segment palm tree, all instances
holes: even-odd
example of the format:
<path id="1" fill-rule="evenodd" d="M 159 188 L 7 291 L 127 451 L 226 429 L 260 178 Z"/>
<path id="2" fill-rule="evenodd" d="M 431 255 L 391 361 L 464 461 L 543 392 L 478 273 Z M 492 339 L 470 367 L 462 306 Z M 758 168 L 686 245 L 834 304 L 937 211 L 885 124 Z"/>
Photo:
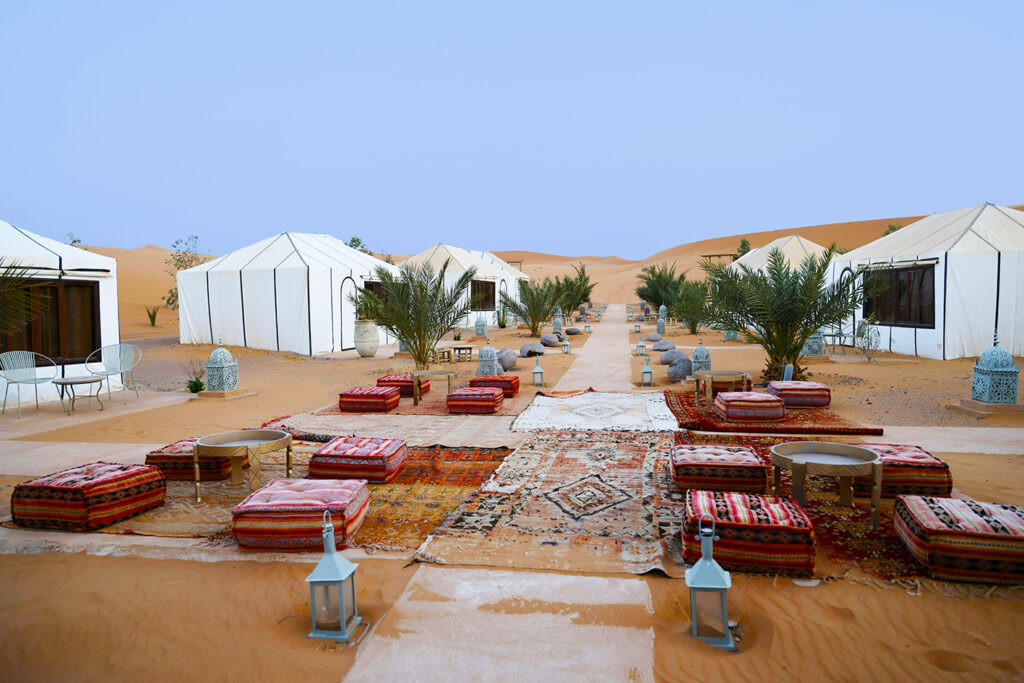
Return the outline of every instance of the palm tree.
<path id="1" fill-rule="evenodd" d="M 781 378 L 785 364 L 793 364 L 795 379 L 803 378 L 803 370 L 799 365 L 802 347 L 809 337 L 822 327 L 841 324 L 862 304 L 864 297 L 862 278 L 848 271 L 837 281 L 828 284 L 828 265 L 837 252 L 834 244 L 818 256 L 808 256 L 797 269 L 791 269 L 781 251 L 773 248 L 765 266 L 756 270 L 742 265 L 738 270 L 706 261 L 700 265 L 710 276 L 710 293 L 709 321 L 727 329 L 746 330 L 756 342 L 763 347 L 768 357 L 763 376 L 766 381 Z"/>
<path id="2" fill-rule="evenodd" d="M 575 276 L 566 276 L 554 279 L 556 305 L 561 306 L 564 312 L 568 314 L 590 299 L 597 283 L 591 283 L 584 264 L 580 263 L 579 265 L 574 265 Z"/>
<path id="3" fill-rule="evenodd" d="M 467 269 L 449 288 L 444 283 L 450 260 L 446 260 L 437 273 L 427 262 L 419 266 L 403 266 L 397 275 L 383 267 L 376 267 L 374 275 L 384 296 L 379 296 L 369 289 L 360 289 L 349 298 L 364 315 L 395 336 L 405 347 L 413 358 L 417 369 L 427 369 L 432 351 L 445 334 L 456 328 L 463 317 L 469 312 L 471 303 L 465 294 L 477 272 L 474 268 Z"/>
<path id="4" fill-rule="evenodd" d="M 694 335 L 698 333 L 700 326 L 710 322 L 710 299 L 708 281 L 685 280 L 681 284 L 678 301 L 669 309 L 672 316 L 681 320 L 687 325 L 689 334 Z"/>
<path id="5" fill-rule="evenodd" d="M 16 333 L 46 309 L 50 299 L 32 290 L 30 286 L 41 284 L 40 280 L 33 280 L 28 277 L 28 268 L 22 266 L 17 262 L 6 262 L 0 257 L 0 333 Z"/>
<path id="6" fill-rule="evenodd" d="M 539 337 L 543 326 L 551 317 L 556 306 L 556 288 L 549 278 L 542 282 L 535 282 L 519 281 L 519 296 L 518 300 L 512 298 L 505 292 L 501 292 L 501 302 L 508 312 L 522 319 L 529 326 L 532 337 Z"/>
<path id="7" fill-rule="evenodd" d="M 685 272 L 677 276 L 675 272 L 675 263 L 670 266 L 666 262 L 659 265 L 648 266 L 642 269 L 638 279 L 642 282 L 635 290 L 637 295 L 656 309 L 663 305 L 670 308 L 678 301 L 680 290 L 685 279 Z"/>

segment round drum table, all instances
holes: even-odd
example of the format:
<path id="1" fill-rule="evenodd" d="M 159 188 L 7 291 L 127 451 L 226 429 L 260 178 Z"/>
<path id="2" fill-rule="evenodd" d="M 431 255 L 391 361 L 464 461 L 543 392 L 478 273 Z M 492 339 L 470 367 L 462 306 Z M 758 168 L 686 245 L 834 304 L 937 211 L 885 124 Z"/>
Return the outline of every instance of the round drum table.
<path id="1" fill-rule="evenodd" d="M 242 482 L 243 459 L 248 463 L 249 475 L 249 490 L 254 491 L 262 487 L 263 483 L 259 458 L 261 454 L 286 449 L 286 477 L 290 478 L 292 474 L 291 452 L 292 446 L 292 435 L 286 432 L 275 430 L 241 430 L 208 435 L 198 439 L 193 448 L 194 471 L 197 502 L 201 501 L 199 464 L 200 456 L 228 457 L 231 463 L 231 484 L 238 484 Z"/>
<path id="2" fill-rule="evenodd" d="M 781 469 L 789 469 L 792 473 L 792 494 L 802 506 L 806 506 L 805 478 L 807 474 L 839 477 L 840 486 L 840 504 L 853 507 L 852 485 L 854 476 L 871 476 L 873 480 L 871 498 L 871 529 L 878 528 L 878 509 L 882 484 L 882 464 L 880 455 L 868 449 L 851 445 L 831 442 L 804 441 L 785 443 L 770 447 L 775 495 L 780 494 Z"/>

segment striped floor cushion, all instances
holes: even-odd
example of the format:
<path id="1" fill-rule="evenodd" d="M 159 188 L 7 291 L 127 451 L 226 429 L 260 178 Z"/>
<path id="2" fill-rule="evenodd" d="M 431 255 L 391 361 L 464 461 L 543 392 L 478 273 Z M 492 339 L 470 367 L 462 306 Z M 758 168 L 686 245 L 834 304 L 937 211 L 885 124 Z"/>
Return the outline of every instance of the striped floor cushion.
<path id="1" fill-rule="evenodd" d="M 194 481 L 193 446 L 198 438 L 188 438 L 160 448 L 147 454 L 145 463 L 159 468 L 167 480 L 181 480 Z M 199 460 L 200 480 L 205 481 L 222 480 L 231 476 L 231 458 L 215 456 L 201 456 Z M 242 465 L 243 469 L 248 467 L 248 462 L 244 461 Z"/>
<path id="2" fill-rule="evenodd" d="M 385 386 L 391 386 L 399 388 L 401 396 L 413 397 L 413 377 L 409 374 L 389 374 L 377 379 L 376 386 L 380 387 Z M 421 379 L 420 383 L 421 389 L 421 395 L 430 392 L 430 381 L 427 379 Z"/>
<path id="3" fill-rule="evenodd" d="M 505 375 L 501 376 L 483 376 L 470 379 L 470 387 L 492 387 L 501 389 L 505 398 L 512 398 L 519 392 L 520 381 L 518 376 L 510 375 Z"/>
<path id="4" fill-rule="evenodd" d="M 491 387 L 470 387 L 466 388 L 459 388 L 448 394 L 446 403 L 449 412 L 455 414 L 492 414 L 498 411 L 503 405 L 504 394 L 502 389 Z"/>
<path id="5" fill-rule="evenodd" d="M 728 421 L 751 422 L 765 422 L 780 421 L 785 418 L 785 405 L 780 398 L 771 394 L 756 392 L 722 392 L 715 397 L 714 410 L 719 416 Z"/>
<path id="6" fill-rule="evenodd" d="M 315 479 L 362 479 L 376 483 L 388 483 L 396 477 L 407 459 L 406 441 L 396 439 L 364 438 L 354 437 L 337 437 L 316 450 L 309 460 L 309 477 Z"/>
<path id="7" fill-rule="evenodd" d="M 830 405 L 831 399 L 829 386 L 821 383 L 808 381 L 770 381 L 768 385 L 768 392 L 781 398 L 786 407 L 825 407 Z"/>
<path id="8" fill-rule="evenodd" d="M 401 393 L 397 387 L 387 386 L 378 386 L 374 387 L 355 387 L 339 395 L 339 411 L 344 412 L 389 412 L 398 406 Z"/>
<path id="9" fill-rule="evenodd" d="M 368 508 L 369 496 L 366 480 L 276 479 L 247 497 L 232 509 L 232 532 L 241 549 L 248 550 L 295 551 L 323 551 L 323 512 L 330 510 L 337 548 L 342 549 L 349 545 L 361 524 Z"/>
<path id="10" fill-rule="evenodd" d="M 988 583 L 1024 583 L 1024 507 L 947 498 L 912 496 L 899 496 L 894 504 L 894 524 L 896 531 L 912 554 L 927 567 L 930 577 L 947 580 Z"/>
<path id="11" fill-rule="evenodd" d="M 751 449 L 743 447 L 729 447 L 713 445 L 676 445 L 670 450 L 669 467 L 673 480 L 680 489 L 698 489 L 763 493 L 767 484 L 767 466 Z"/>
<path id="12" fill-rule="evenodd" d="M 164 502 L 166 490 L 165 476 L 154 466 L 96 462 L 54 473 L 16 486 L 11 498 L 11 511 L 13 522 L 23 527 L 56 529 L 72 531 L 88 531 L 101 528 L 159 506 Z"/>
<path id="13" fill-rule="evenodd" d="M 893 498 L 899 495 L 913 495 L 946 497 L 950 495 L 952 490 L 952 478 L 949 467 L 945 462 L 920 447 L 912 445 L 869 444 L 859 443 L 855 445 L 872 450 L 882 456 L 883 470 L 882 497 Z M 870 496 L 872 482 L 870 477 L 854 477 L 854 494 L 862 496 Z"/>
<path id="14" fill-rule="evenodd" d="M 715 529 L 719 539 L 714 544 L 714 558 L 727 570 L 758 573 L 769 573 L 796 576 L 807 576 L 813 573 L 815 554 L 815 540 L 811 520 L 794 498 L 741 493 L 690 489 L 686 494 L 682 525 L 683 557 L 688 564 L 700 558 L 700 542 L 697 538 L 699 520 L 702 514 L 709 514 L 716 520 Z"/>

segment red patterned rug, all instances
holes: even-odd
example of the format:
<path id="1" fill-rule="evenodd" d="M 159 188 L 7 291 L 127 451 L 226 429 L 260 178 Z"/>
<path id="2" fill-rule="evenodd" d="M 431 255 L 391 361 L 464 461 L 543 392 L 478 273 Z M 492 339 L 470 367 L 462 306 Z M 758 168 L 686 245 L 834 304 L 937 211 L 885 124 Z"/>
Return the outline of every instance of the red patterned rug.
<path id="1" fill-rule="evenodd" d="M 882 428 L 865 427 L 842 417 L 824 408 L 804 408 L 787 410 L 785 421 L 771 423 L 726 421 L 717 415 L 712 408 L 696 401 L 695 395 L 691 392 L 684 393 L 665 391 L 665 399 L 669 409 L 677 417 L 679 428 L 713 432 L 737 432 L 767 434 L 807 434 L 882 435 Z"/>

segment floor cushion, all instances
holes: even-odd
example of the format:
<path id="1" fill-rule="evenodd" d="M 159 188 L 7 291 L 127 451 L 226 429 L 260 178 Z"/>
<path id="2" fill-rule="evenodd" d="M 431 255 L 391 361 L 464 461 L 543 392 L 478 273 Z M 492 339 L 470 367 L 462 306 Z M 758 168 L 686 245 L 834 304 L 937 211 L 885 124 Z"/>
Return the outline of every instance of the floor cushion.
<path id="1" fill-rule="evenodd" d="M 763 493 L 767 484 L 767 466 L 751 449 L 743 447 L 731 447 L 712 445 L 674 445 L 670 450 L 669 467 L 673 480 L 680 489 L 694 489 L 736 491 Z"/>
<path id="2" fill-rule="evenodd" d="M 948 464 L 920 447 L 911 445 L 871 444 L 859 443 L 854 445 L 869 449 L 881 455 L 883 467 L 882 497 L 893 498 L 899 495 L 913 495 L 945 497 L 950 495 L 952 490 L 952 478 Z M 867 496 L 871 494 L 872 481 L 870 477 L 854 477 L 854 495 Z"/>
<path id="3" fill-rule="evenodd" d="M 989 583 L 1024 583 L 1024 507 L 949 498 L 914 496 L 899 496 L 894 504 L 894 522 L 895 530 L 912 554 L 927 567 L 930 576 L 937 579 Z"/>
<path id="4" fill-rule="evenodd" d="M 694 563 L 701 555 L 700 542 L 697 538 L 699 520 L 702 514 L 710 514 L 715 520 L 715 531 L 719 539 L 714 544 L 714 558 L 726 570 L 759 573 L 768 573 L 807 577 L 813 573 L 815 554 L 815 539 L 811 522 L 803 508 L 791 497 L 766 496 L 757 494 L 691 489 L 686 493 L 682 524 L 683 558 L 688 563 Z"/>
<path id="5" fill-rule="evenodd" d="M 11 511 L 13 522 L 22 527 L 56 529 L 72 531 L 88 531 L 105 527 L 163 504 L 166 492 L 166 479 L 157 467 L 146 465 L 131 465 L 116 463 L 95 462 L 62 471 L 16 485 L 11 498 Z"/>
<path id="6" fill-rule="evenodd" d="M 335 438 L 317 449 L 311 457 L 309 463 L 309 477 L 321 479 L 362 479 L 376 483 L 388 483 L 396 477 L 407 459 L 408 452 L 405 441 L 397 439 L 365 438 L 351 436 Z"/>
<path id="7" fill-rule="evenodd" d="M 249 550 L 296 551 L 323 551 L 323 513 L 329 509 L 334 530 L 336 547 L 341 550 L 349 545 L 362 522 L 368 508 L 369 496 L 366 480 L 355 480 L 276 479 L 247 497 L 232 509 L 232 532 L 241 549 Z"/>
<path id="8" fill-rule="evenodd" d="M 520 381 L 518 376 L 510 375 L 505 375 L 501 376 L 483 376 L 470 379 L 470 387 L 492 387 L 501 389 L 505 398 L 512 398 L 519 392 Z"/>
<path id="9" fill-rule="evenodd" d="M 376 386 L 380 387 L 385 386 L 391 386 L 399 388 L 401 396 L 413 397 L 413 377 L 409 374 L 389 374 L 377 379 Z M 421 391 L 421 395 L 430 392 L 430 381 L 427 379 L 421 379 L 420 383 Z"/>
<path id="10" fill-rule="evenodd" d="M 198 438 L 187 438 L 160 448 L 147 454 L 145 463 L 159 468 L 167 480 L 181 480 L 194 481 L 193 447 Z M 199 456 L 200 481 L 222 480 L 231 477 L 231 463 L 230 458 L 217 456 Z M 248 468 L 248 462 L 243 460 L 242 468 Z"/>
<path id="11" fill-rule="evenodd" d="M 397 387 L 389 386 L 377 386 L 373 387 L 355 387 L 339 394 L 339 411 L 344 412 L 389 412 L 398 406 L 401 393 Z"/>
<path id="12" fill-rule="evenodd" d="M 714 410 L 719 416 L 728 421 L 749 422 L 765 422 L 780 421 L 785 418 L 785 405 L 779 397 L 771 394 L 758 392 L 722 392 L 715 397 Z"/>
<path id="13" fill-rule="evenodd" d="M 449 412 L 455 414 L 491 414 L 497 412 L 503 405 L 504 392 L 500 389 L 492 387 L 469 387 L 456 389 L 447 395 L 446 404 Z"/>
<path id="14" fill-rule="evenodd" d="M 830 390 L 828 386 L 819 382 L 803 381 L 770 381 L 768 385 L 768 392 L 781 398 L 786 407 L 824 407 L 829 406 L 831 401 Z"/>

